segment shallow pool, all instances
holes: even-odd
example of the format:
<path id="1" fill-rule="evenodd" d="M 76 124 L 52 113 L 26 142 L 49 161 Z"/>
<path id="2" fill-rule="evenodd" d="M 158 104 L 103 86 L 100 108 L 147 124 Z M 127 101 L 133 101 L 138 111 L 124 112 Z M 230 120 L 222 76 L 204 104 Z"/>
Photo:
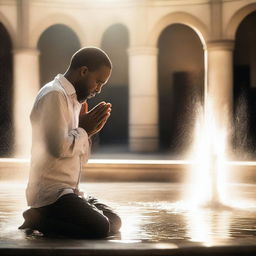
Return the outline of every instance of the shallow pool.
<path id="1" fill-rule="evenodd" d="M 216 209 L 205 207 L 191 207 L 191 202 L 187 202 L 182 198 L 184 187 L 182 184 L 162 183 L 82 183 L 80 188 L 87 193 L 95 196 L 116 209 L 122 218 L 123 224 L 120 234 L 113 237 L 109 237 L 108 240 L 128 242 L 131 241 L 138 242 L 142 241 L 159 242 L 194 242 L 209 246 L 247 241 L 256 244 L 256 185 L 252 184 L 235 184 L 229 185 L 228 189 L 230 192 L 230 208 Z M 28 239 L 23 231 L 16 229 L 23 222 L 22 213 L 26 208 L 25 196 L 24 193 L 26 184 L 20 183 L 0 182 L 0 240 L 20 240 Z"/>

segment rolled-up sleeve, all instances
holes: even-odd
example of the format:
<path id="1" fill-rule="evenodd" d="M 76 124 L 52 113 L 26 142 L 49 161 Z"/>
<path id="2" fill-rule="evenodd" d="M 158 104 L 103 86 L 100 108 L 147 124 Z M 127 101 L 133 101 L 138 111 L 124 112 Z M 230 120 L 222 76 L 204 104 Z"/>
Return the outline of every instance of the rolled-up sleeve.
<path id="1" fill-rule="evenodd" d="M 41 130 L 43 136 L 44 142 L 46 149 L 50 155 L 57 158 L 66 157 L 72 157 L 76 155 L 89 155 L 90 149 L 89 141 L 88 136 L 86 132 L 83 128 L 78 127 L 74 128 L 70 126 L 71 121 L 72 117 L 73 119 L 72 112 L 68 107 L 68 103 L 65 95 L 58 91 L 51 91 L 45 95 L 38 101 L 37 110 L 37 114 L 36 118 Z"/>

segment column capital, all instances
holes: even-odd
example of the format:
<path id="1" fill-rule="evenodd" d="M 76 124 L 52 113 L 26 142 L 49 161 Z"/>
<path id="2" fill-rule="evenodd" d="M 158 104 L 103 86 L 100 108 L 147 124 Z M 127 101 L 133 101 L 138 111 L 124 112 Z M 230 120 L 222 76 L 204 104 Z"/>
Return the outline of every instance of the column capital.
<path id="1" fill-rule="evenodd" d="M 131 56 L 142 55 L 151 55 L 156 56 L 158 53 L 158 49 L 157 47 L 143 46 L 138 46 L 134 47 L 130 47 L 128 50 L 128 54 Z"/>
<path id="2" fill-rule="evenodd" d="M 36 48 L 16 48 L 12 51 L 14 55 L 17 54 L 24 54 L 29 55 L 38 56 L 40 55 L 40 51 Z"/>
<path id="3" fill-rule="evenodd" d="M 205 50 L 217 50 L 232 51 L 234 50 L 234 46 L 235 42 L 234 40 L 215 40 L 217 41 L 213 40 L 215 41 L 208 41 L 206 44 Z"/>

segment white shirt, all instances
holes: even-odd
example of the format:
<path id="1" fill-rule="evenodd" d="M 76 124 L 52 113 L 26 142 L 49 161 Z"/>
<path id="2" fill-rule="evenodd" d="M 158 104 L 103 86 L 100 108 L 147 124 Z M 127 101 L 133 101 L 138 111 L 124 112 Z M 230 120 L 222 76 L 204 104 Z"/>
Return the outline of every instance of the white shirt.
<path id="1" fill-rule="evenodd" d="M 73 86 L 64 76 L 59 74 L 53 81 L 41 88 L 36 98 L 30 117 L 32 128 L 32 142 L 31 161 L 29 181 L 26 191 L 27 202 L 29 206 L 37 208 L 53 203 L 66 191 L 71 192 L 78 189 L 82 165 L 88 161 L 90 150 L 89 140 L 86 131 L 78 126 L 79 122 L 79 116 L 81 105 L 77 100 L 76 93 Z"/>

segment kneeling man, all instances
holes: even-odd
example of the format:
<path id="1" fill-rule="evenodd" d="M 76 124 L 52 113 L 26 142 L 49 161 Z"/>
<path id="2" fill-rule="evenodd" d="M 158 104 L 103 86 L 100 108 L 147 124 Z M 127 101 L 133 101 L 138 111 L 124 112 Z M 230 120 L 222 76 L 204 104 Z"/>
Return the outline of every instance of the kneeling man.
<path id="1" fill-rule="evenodd" d="M 101 203 L 96 199 L 92 197 L 85 198 L 79 190 L 79 182 L 83 165 L 88 161 L 90 150 L 90 137 L 102 129 L 111 114 L 111 103 L 102 102 L 88 112 L 86 100 L 101 92 L 102 87 L 106 84 L 111 74 L 112 64 L 105 52 L 96 47 L 85 47 L 76 52 L 72 57 L 68 68 L 64 75 L 58 74 L 53 81 L 42 87 L 37 96 L 30 116 L 32 127 L 32 149 L 30 174 L 26 194 L 28 204 L 31 208 L 23 213 L 25 221 L 20 229 L 38 230 L 45 235 L 56 234 L 70 237 L 91 238 L 102 238 L 119 231 L 121 224 L 121 219 L 111 208 Z"/>

